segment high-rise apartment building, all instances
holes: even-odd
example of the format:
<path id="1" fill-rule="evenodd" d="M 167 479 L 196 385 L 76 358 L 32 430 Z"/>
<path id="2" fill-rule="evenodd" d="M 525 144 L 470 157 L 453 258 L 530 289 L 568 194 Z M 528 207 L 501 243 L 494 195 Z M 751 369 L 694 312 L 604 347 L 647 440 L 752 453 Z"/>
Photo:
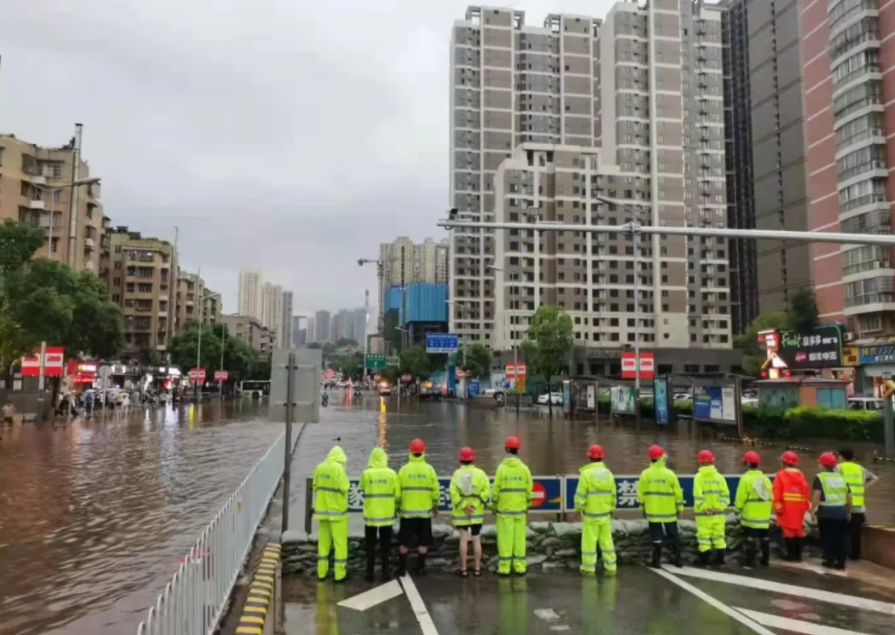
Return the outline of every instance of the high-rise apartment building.
<path id="1" fill-rule="evenodd" d="M 135 356 L 145 351 L 153 353 L 165 352 L 173 332 L 173 321 L 176 315 L 176 285 L 172 279 L 178 267 L 175 249 L 169 241 L 142 237 L 140 233 L 129 231 L 127 227 L 117 227 L 110 232 L 110 266 L 105 272 L 104 280 L 113 301 L 119 304 L 123 310 L 125 326 L 125 354 Z"/>
<path id="2" fill-rule="evenodd" d="M 293 344 L 293 293 L 285 290 L 282 294 L 282 310 L 279 322 L 279 333 L 277 345 L 282 348 L 292 348 Z"/>
<path id="3" fill-rule="evenodd" d="M 320 310 L 315 313 L 313 327 L 313 336 L 312 342 L 323 343 L 332 341 L 332 316 L 330 312 L 325 310 Z"/>
<path id="4" fill-rule="evenodd" d="M 262 272 L 245 269 L 240 269 L 239 276 L 238 307 L 238 314 L 244 316 L 250 316 L 261 321 L 263 312 L 262 307 Z"/>
<path id="5" fill-rule="evenodd" d="M 316 335 L 316 316 L 309 316 L 307 319 L 305 342 L 306 344 L 317 342 L 319 341 Z"/>
<path id="6" fill-rule="evenodd" d="M 363 346 L 365 342 L 367 334 L 367 309 L 362 307 L 354 310 L 353 313 L 353 339 L 359 344 Z M 445 260 L 445 267 L 446 265 L 446 258 Z"/>
<path id="7" fill-rule="evenodd" d="M 268 283 L 264 283 L 261 288 L 261 316 L 260 320 L 263 326 L 269 330 L 274 336 L 277 341 L 279 339 L 281 322 L 283 311 L 283 290 L 281 286 Z"/>
<path id="8" fill-rule="evenodd" d="M 204 280 L 198 274 L 180 271 L 178 278 L 176 301 L 177 315 L 175 326 L 176 332 L 182 332 L 190 322 L 199 322 L 204 324 L 204 298 L 206 291 Z"/>
<path id="9" fill-rule="evenodd" d="M 542 28 L 525 27 L 520 10 L 471 8 L 453 28 L 451 200 L 462 218 L 520 220 L 530 217 L 572 224 L 622 224 L 632 221 L 656 225 L 727 226 L 721 24 L 721 10 L 674 0 L 658 0 L 647 5 L 616 3 L 604 21 L 578 16 L 550 15 Z M 486 232 L 454 229 L 451 253 L 451 330 L 470 340 L 491 340 L 495 326 L 520 338 L 524 330 L 495 323 L 495 296 L 499 313 L 515 302 L 507 317 L 511 325 L 524 325 L 539 303 L 563 303 L 574 317 L 580 345 L 597 348 L 619 346 L 600 336 L 608 326 L 618 329 L 619 343 L 632 343 L 636 334 L 653 348 L 731 348 L 728 254 L 724 239 L 673 236 L 642 238 L 638 252 L 627 238 L 617 235 L 507 233 L 497 242 Z M 639 312 L 633 301 L 635 275 L 639 280 Z M 493 264 L 504 270 L 495 283 Z"/>
<path id="10" fill-rule="evenodd" d="M 91 181 L 89 166 L 80 156 L 77 148 L 79 134 L 68 145 L 56 148 L 46 148 L 22 141 L 12 135 L 0 134 L 0 173 L 2 177 L 2 195 L 0 199 L 0 222 L 6 219 L 17 220 L 42 229 L 46 237 L 45 244 L 36 255 L 61 262 L 77 270 L 87 269 L 99 275 L 107 262 L 109 254 L 109 240 L 106 236 L 109 220 L 105 215 L 99 199 L 99 182 Z M 73 187 L 74 182 L 82 183 Z"/>
<path id="11" fill-rule="evenodd" d="M 426 238 L 423 243 L 414 243 L 409 237 L 398 237 L 394 242 L 380 244 L 379 258 L 382 268 L 379 291 L 379 318 L 381 326 L 385 296 L 389 288 L 396 286 L 402 287 L 415 282 L 447 282 L 449 273 L 449 243 L 446 239 L 436 243 L 432 238 Z"/>

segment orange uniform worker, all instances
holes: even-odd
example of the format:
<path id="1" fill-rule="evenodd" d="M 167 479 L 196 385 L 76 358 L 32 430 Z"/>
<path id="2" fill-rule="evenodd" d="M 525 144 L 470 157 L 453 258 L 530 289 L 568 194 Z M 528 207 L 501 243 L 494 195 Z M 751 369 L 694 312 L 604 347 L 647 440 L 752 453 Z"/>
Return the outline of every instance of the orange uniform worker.
<path id="1" fill-rule="evenodd" d="M 796 467 L 800 459 L 795 452 L 787 451 L 780 457 L 784 468 L 776 473 L 773 485 L 773 508 L 779 525 L 783 533 L 787 552 L 785 559 L 789 561 L 801 561 L 802 543 L 805 536 L 804 527 L 804 518 L 810 507 L 810 488 L 802 472 Z"/>

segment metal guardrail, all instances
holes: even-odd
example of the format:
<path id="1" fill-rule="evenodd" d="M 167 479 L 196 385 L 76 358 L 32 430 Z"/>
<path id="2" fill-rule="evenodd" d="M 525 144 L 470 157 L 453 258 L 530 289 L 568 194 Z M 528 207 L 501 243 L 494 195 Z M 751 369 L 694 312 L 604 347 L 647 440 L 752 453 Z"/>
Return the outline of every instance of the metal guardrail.
<path id="1" fill-rule="evenodd" d="M 137 635 L 210 635 L 215 632 L 226 610 L 231 593 L 252 547 L 254 537 L 283 473 L 286 436 L 282 434 L 260 459 L 203 532 L 187 556 L 182 559 L 177 571 L 137 629 Z M 293 450 L 298 438 L 293 440 Z"/>

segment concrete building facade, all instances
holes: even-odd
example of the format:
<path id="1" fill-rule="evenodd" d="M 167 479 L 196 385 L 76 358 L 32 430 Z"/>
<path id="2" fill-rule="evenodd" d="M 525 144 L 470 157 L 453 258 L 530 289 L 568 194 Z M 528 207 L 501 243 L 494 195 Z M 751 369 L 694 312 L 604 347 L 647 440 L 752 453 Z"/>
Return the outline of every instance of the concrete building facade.
<path id="1" fill-rule="evenodd" d="M 262 325 L 260 321 L 251 316 L 244 316 L 236 314 L 223 314 L 220 318 L 222 324 L 226 326 L 228 333 L 240 339 L 256 352 L 262 355 L 270 355 L 273 347 L 273 340 L 271 332 Z"/>
<path id="2" fill-rule="evenodd" d="M 282 294 L 282 309 L 279 321 L 278 336 L 276 344 L 282 348 L 292 348 L 293 344 L 293 293 L 285 290 Z"/>
<path id="3" fill-rule="evenodd" d="M 262 289 L 263 281 L 261 272 L 247 269 L 240 269 L 239 274 L 238 307 L 238 315 L 247 316 L 251 316 L 260 321 L 262 318 Z"/>
<path id="4" fill-rule="evenodd" d="M 109 240 L 106 236 L 109 220 L 105 215 L 100 200 L 100 188 L 98 183 L 71 187 L 76 173 L 78 182 L 91 179 L 88 163 L 79 157 L 74 140 L 64 147 L 47 148 L 19 140 L 14 135 L 0 134 L 0 222 L 6 219 L 16 220 L 40 228 L 45 232 L 46 242 L 36 255 L 67 264 L 77 271 L 87 269 L 99 275 L 109 256 Z"/>
<path id="5" fill-rule="evenodd" d="M 313 338 L 309 341 L 319 343 L 324 343 L 332 341 L 332 316 L 330 312 L 325 310 L 320 310 L 315 313 L 313 325 Z"/>
<path id="6" fill-rule="evenodd" d="M 204 300 L 206 289 L 204 281 L 198 274 L 179 271 L 176 302 L 177 315 L 175 329 L 178 333 L 183 331 L 190 322 L 206 323 L 204 317 Z"/>
<path id="7" fill-rule="evenodd" d="M 421 243 L 414 243 L 409 237 L 399 237 L 391 243 L 381 243 L 379 257 L 382 269 L 382 275 L 379 281 L 379 322 L 381 327 L 386 292 L 393 286 L 401 287 L 416 282 L 447 282 L 449 275 L 449 242 L 445 240 L 437 242 L 428 237 Z"/>

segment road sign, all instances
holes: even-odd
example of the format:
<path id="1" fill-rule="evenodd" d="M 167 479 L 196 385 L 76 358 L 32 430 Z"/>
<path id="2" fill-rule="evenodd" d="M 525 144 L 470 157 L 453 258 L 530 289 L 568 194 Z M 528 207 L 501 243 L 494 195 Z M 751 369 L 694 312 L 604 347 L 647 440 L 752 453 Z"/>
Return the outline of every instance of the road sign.
<path id="1" fill-rule="evenodd" d="M 456 372 L 456 378 L 459 380 L 465 379 L 468 375 L 463 369 L 457 367 Z"/>
<path id="2" fill-rule="evenodd" d="M 622 379 L 635 379 L 637 371 L 637 361 L 635 352 L 623 352 L 621 356 L 622 368 Z M 654 354 L 641 352 L 639 368 L 641 379 L 654 379 Z"/>
<path id="3" fill-rule="evenodd" d="M 401 380 L 402 382 L 406 383 L 410 383 L 412 380 L 412 376 L 408 374 L 404 374 L 406 375 L 402 375 Z"/>
<path id="4" fill-rule="evenodd" d="M 386 358 L 386 366 L 391 367 L 398 367 L 400 364 L 400 360 L 398 356 L 394 356 Z"/>
<path id="5" fill-rule="evenodd" d="M 366 367 L 369 369 L 385 369 L 387 360 L 385 355 L 375 354 L 367 354 L 365 360 L 366 358 Z"/>
<path id="6" fill-rule="evenodd" d="M 64 363 L 64 347 L 51 347 L 47 346 L 45 350 L 44 361 L 44 376 L 62 376 Z M 21 363 L 21 371 L 23 376 L 40 376 L 40 349 L 36 348 L 31 356 L 22 358 Z"/>
<path id="7" fill-rule="evenodd" d="M 430 333 L 426 335 L 426 353 L 451 354 L 456 353 L 458 349 L 458 336 L 455 334 L 440 334 Z"/>
<path id="8" fill-rule="evenodd" d="M 286 417 L 285 407 L 288 399 L 290 374 L 288 367 L 290 354 L 294 354 L 294 366 L 291 373 L 292 387 L 293 421 L 300 423 L 315 423 L 319 421 L 320 394 L 320 380 L 322 368 L 322 350 L 301 348 L 299 349 L 275 349 L 272 358 L 272 368 L 269 419 L 276 421 L 285 421 Z"/>
<path id="9" fill-rule="evenodd" d="M 480 384 L 478 379 L 474 379 L 469 381 L 467 387 L 468 397 L 472 398 L 478 395 L 480 391 Z"/>
<path id="10" fill-rule="evenodd" d="M 224 370 L 219 370 L 214 372 L 214 381 L 228 381 L 228 371 Z"/>
<path id="11" fill-rule="evenodd" d="M 206 368 L 191 368 L 188 375 L 191 381 L 205 381 L 206 375 Z"/>
<path id="12" fill-rule="evenodd" d="M 506 365 L 506 370 L 505 375 L 507 379 L 512 379 L 521 378 L 526 376 L 526 364 L 523 362 L 508 362 Z"/>
<path id="13" fill-rule="evenodd" d="M 533 494 L 531 507 L 535 508 L 539 508 L 543 505 L 546 500 L 546 490 L 543 484 L 539 482 L 535 482 L 533 485 Z"/>

